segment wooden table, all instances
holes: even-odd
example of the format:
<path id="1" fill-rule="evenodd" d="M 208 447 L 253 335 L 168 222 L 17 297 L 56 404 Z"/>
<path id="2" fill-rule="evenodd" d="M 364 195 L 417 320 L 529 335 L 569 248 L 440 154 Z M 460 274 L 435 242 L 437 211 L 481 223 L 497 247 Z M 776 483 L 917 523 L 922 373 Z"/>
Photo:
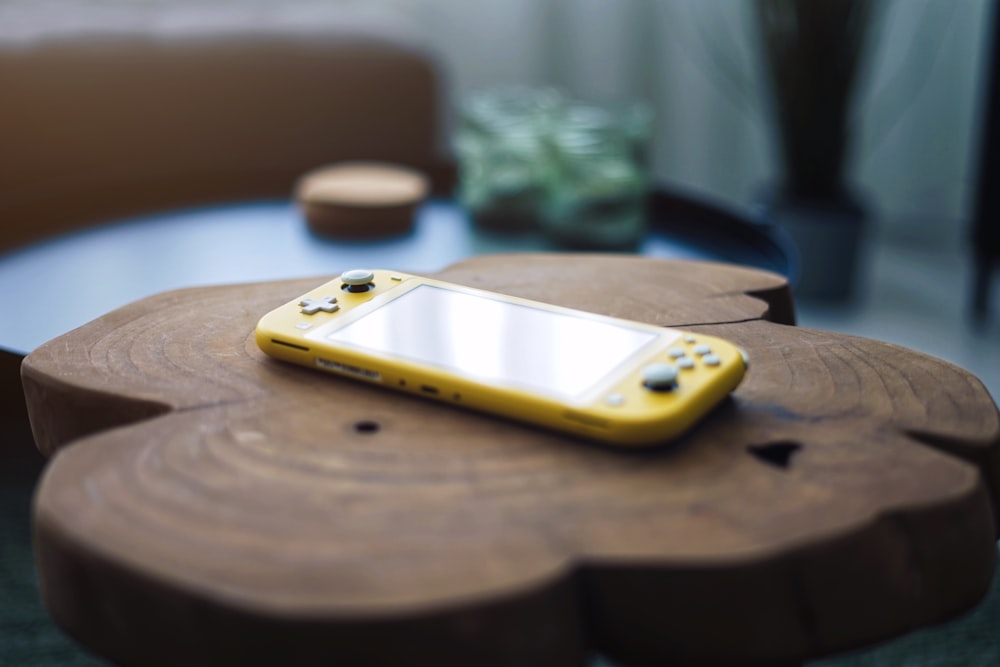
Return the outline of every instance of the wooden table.
<path id="1" fill-rule="evenodd" d="M 1000 416 L 977 378 L 941 360 L 879 342 L 796 327 L 787 283 L 776 274 L 718 264 L 607 256 L 526 255 L 473 258 L 436 274 L 444 279 L 579 308 L 725 336 L 748 350 L 753 363 L 744 384 L 702 426 L 674 446 L 639 453 L 614 450 L 297 368 L 266 358 L 254 345 L 252 330 L 259 315 L 316 285 L 320 278 L 173 291 L 136 302 L 42 346 L 27 357 L 22 373 L 37 444 L 52 459 L 37 492 L 35 510 L 37 562 L 46 601 L 57 623 L 89 648 L 124 665 L 580 665 L 593 650 L 627 665 L 783 665 L 864 645 L 953 616 L 979 602 L 994 571 L 1000 452 Z"/>

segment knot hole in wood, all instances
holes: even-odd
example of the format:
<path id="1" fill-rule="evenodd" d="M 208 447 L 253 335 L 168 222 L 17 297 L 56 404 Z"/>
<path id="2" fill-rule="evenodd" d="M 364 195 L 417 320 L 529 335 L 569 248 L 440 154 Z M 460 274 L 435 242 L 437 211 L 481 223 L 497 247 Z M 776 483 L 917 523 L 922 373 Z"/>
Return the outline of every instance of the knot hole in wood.
<path id="1" fill-rule="evenodd" d="M 789 441 L 778 441 L 775 442 L 757 445 L 751 445 L 746 448 L 748 452 L 764 464 L 786 470 L 790 467 L 794 455 L 803 448 L 800 443 Z"/>

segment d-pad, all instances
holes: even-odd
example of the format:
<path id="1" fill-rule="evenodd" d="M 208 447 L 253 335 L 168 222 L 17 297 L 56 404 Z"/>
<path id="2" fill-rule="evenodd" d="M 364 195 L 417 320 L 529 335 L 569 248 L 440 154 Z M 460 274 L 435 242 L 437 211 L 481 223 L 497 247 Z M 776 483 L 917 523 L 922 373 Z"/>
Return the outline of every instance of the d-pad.
<path id="1" fill-rule="evenodd" d="M 313 315 L 320 311 L 331 313 L 335 312 L 340 309 L 336 298 L 331 296 L 325 296 L 321 299 L 315 299 L 307 298 L 300 301 L 298 305 L 301 307 L 301 313 L 309 315 Z"/>

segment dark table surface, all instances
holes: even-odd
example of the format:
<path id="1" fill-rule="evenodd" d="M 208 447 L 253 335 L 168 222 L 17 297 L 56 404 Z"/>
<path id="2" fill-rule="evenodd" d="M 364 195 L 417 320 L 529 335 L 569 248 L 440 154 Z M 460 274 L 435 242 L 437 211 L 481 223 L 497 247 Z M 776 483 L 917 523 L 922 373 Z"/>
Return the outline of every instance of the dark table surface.
<path id="1" fill-rule="evenodd" d="M 24 355 L 41 344 L 118 307 L 156 293 L 184 287 L 332 275 L 354 267 L 390 268 L 415 272 L 434 272 L 469 256 L 497 253 L 554 250 L 539 233 L 502 234 L 477 231 L 461 208 L 447 199 L 432 199 L 418 210 L 413 231 L 403 236 L 375 241 L 340 241 L 319 237 L 310 231 L 300 211 L 290 201 L 264 201 L 182 210 L 118 221 L 57 237 L 0 256 L 0 348 Z M 647 255 L 733 262 L 789 274 L 790 261 L 785 247 L 771 230 L 722 208 L 688 197 L 659 191 L 651 197 L 650 230 L 637 252 Z"/>

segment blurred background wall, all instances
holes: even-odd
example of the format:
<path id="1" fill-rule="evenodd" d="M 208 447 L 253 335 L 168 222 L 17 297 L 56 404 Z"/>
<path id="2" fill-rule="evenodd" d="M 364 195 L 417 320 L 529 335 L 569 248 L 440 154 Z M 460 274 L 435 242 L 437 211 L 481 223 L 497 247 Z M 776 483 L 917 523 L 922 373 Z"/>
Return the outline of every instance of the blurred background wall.
<path id="1" fill-rule="evenodd" d="M 300 6 L 302 13 L 331 5 L 382 15 L 407 25 L 440 54 L 456 100 L 472 90 L 503 83 L 553 84 L 576 96 L 605 101 L 644 100 L 652 105 L 657 119 L 652 156 L 656 176 L 740 206 L 751 206 L 775 179 L 775 165 L 753 5 L 749 0 L 504 0 L 500 2 L 471 2 L 464 0 L 228 0 L 266 11 L 267 5 Z M 974 165 L 979 81 L 991 0 L 881 0 L 882 11 L 872 36 L 869 65 L 858 99 L 851 176 L 875 210 L 880 232 L 920 244 L 958 249 L 964 242 Z M 101 31 L 102 13 L 163 3 L 177 4 L 194 0 L 32 0 L 31 20 L 81 12 L 95 31 Z M 0 31 L 13 33 L 28 0 L 0 0 Z"/>

